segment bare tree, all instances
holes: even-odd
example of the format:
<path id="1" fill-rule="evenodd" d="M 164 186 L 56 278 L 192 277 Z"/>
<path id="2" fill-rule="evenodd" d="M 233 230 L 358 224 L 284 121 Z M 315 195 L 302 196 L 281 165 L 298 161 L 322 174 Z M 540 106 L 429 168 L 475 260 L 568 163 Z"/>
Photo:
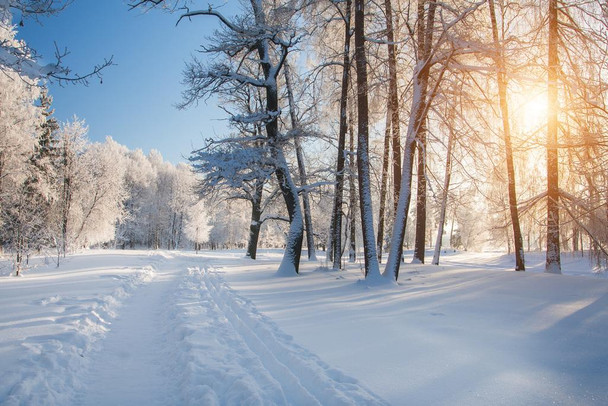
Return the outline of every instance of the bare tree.
<path id="1" fill-rule="evenodd" d="M 186 88 L 182 108 L 197 103 L 200 99 L 219 91 L 230 91 L 245 86 L 257 87 L 264 91 L 265 105 L 264 110 L 248 116 L 233 117 L 233 120 L 244 122 L 258 122 L 263 124 L 266 134 L 264 141 L 268 144 L 275 166 L 275 174 L 286 205 L 290 223 L 284 255 L 278 273 L 288 275 L 298 273 L 303 239 L 304 223 L 297 188 L 291 176 L 283 148 L 286 140 L 279 131 L 278 120 L 280 113 L 278 80 L 289 52 L 300 39 L 289 22 L 294 12 L 279 5 L 275 8 L 261 0 L 250 0 L 249 5 L 252 18 L 246 18 L 239 16 L 230 19 L 211 7 L 203 10 L 186 10 L 177 22 L 199 16 L 211 16 L 218 19 L 223 29 L 217 32 L 213 42 L 210 46 L 204 47 L 206 52 L 224 56 L 223 60 L 215 63 L 208 67 L 196 59 L 188 65 L 185 75 Z M 132 3 L 132 7 L 161 5 L 165 1 L 159 0 L 143 0 Z M 260 74 L 252 75 L 240 68 L 248 64 L 255 64 Z"/>

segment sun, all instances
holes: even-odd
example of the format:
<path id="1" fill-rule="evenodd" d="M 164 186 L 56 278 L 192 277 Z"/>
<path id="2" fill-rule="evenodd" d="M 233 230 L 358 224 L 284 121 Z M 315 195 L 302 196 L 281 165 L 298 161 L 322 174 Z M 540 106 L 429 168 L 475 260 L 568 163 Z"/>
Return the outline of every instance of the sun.
<path id="1" fill-rule="evenodd" d="M 525 133 L 529 133 L 536 132 L 546 125 L 548 109 L 547 104 L 547 98 L 546 94 L 540 93 L 536 93 L 531 95 L 522 95 L 522 100 L 523 102 L 520 106 L 520 112 L 519 117 L 521 121 L 521 127 Z"/>

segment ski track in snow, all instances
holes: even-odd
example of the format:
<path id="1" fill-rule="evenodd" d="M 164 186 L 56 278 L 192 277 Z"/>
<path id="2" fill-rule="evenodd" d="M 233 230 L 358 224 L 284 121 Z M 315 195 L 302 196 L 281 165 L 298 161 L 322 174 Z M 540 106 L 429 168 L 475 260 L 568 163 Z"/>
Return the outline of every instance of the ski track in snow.
<path id="1" fill-rule="evenodd" d="M 171 376 L 171 358 L 167 351 L 171 344 L 166 341 L 167 319 L 165 308 L 169 294 L 174 289 L 178 275 L 173 269 L 168 271 L 159 264 L 153 280 L 145 286 L 140 288 L 125 305 L 118 317 L 112 324 L 112 328 L 105 340 L 101 344 L 101 349 L 92 356 L 90 367 L 84 377 L 84 391 L 77 396 L 75 403 L 85 405 L 163 405 L 176 404 L 173 395 L 177 386 Z"/>
<path id="2" fill-rule="evenodd" d="M 181 285 L 179 295 L 181 299 L 175 306 L 181 328 L 175 330 L 177 338 L 188 351 L 181 354 L 186 365 L 181 382 L 187 389 L 182 391 L 184 404 L 230 405 L 385 405 L 384 401 L 364 388 L 355 380 L 328 366 L 317 357 L 293 342 L 291 337 L 281 332 L 272 321 L 258 312 L 252 303 L 235 293 L 225 282 L 217 270 L 207 267 L 189 269 L 187 277 Z"/>
<path id="3" fill-rule="evenodd" d="M 268 318 L 257 311 L 253 303 L 234 292 L 225 281 L 220 271 L 209 266 L 193 267 L 193 259 L 164 254 L 147 257 L 145 266 L 125 276 L 106 274 L 101 278 L 112 278 L 117 287 L 105 295 L 52 296 L 41 300 L 39 305 L 65 315 L 54 320 L 60 330 L 55 334 L 33 336 L 22 343 L 24 350 L 17 369 L 4 375 L 16 381 L 9 384 L 9 393 L 0 396 L 0 404 L 13 405 L 316 405 L 386 405 L 386 402 L 362 386 L 359 382 L 322 362 L 318 357 L 296 344 Z M 201 265 L 201 257 L 195 263 Z"/>

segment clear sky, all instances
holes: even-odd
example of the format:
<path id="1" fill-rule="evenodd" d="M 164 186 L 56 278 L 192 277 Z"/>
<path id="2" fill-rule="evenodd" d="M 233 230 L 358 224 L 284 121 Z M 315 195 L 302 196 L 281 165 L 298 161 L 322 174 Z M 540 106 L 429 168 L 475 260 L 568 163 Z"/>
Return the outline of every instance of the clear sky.
<path id="1" fill-rule="evenodd" d="M 56 84 L 50 84 L 50 92 L 54 99 L 55 116 L 62 122 L 76 114 L 89 124 L 89 138 L 93 141 L 103 141 L 107 135 L 131 149 L 141 148 L 146 154 L 152 149 L 159 150 L 165 159 L 174 163 L 184 160 L 193 148 L 201 147 L 204 139 L 226 131 L 225 115 L 216 105 L 215 100 L 203 101 L 196 107 L 180 111 L 173 106 L 181 100 L 181 80 L 185 62 L 194 55 L 205 56 L 196 52 L 218 26 L 217 19 L 202 16 L 176 25 L 178 14 L 171 14 L 155 10 L 147 13 L 140 10 L 129 10 L 127 0 L 75 0 L 66 10 L 56 16 L 41 18 L 39 22 L 26 19 L 24 27 L 20 27 L 18 36 L 43 55 L 43 63 L 52 62 L 56 43 L 60 49 L 67 47 L 71 54 L 64 61 L 76 73 L 87 73 L 95 65 L 112 56 L 116 65 L 105 69 L 102 83 L 93 78 L 88 86 L 67 84 L 62 87 Z M 206 8 L 209 3 L 203 2 L 201 6 Z M 225 5 L 226 9 L 234 5 Z"/>

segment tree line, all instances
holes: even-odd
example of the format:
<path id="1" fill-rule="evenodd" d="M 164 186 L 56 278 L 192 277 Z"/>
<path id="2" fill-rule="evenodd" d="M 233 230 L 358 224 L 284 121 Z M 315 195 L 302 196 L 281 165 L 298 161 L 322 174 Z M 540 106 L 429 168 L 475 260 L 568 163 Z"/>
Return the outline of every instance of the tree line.
<path id="1" fill-rule="evenodd" d="M 600 267 L 606 261 L 607 179 L 602 169 L 605 155 L 606 86 L 605 77 L 608 11 L 602 1 L 539 1 L 464 0 L 447 3 L 432 0 L 371 2 L 363 0 L 251 0 L 236 11 L 210 5 L 197 9 L 186 1 L 143 0 L 131 3 L 132 8 L 162 7 L 179 15 L 178 24 L 195 23 L 196 19 L 215 19 L 219 28 L 201 47 L 212 58 L 194 59 L 186 65 L 183 108 L 212 95 L 220 98 L 233 123 L 233 132 L 221 139 L 212 139 L 192 157 L 204 179 L 231 177 L 244 169 L 221 164 L 250 152 L 256 156 L 245 168 L 257 184 L 249 183 L 254 224 L 258 224 L 263 183 L 273 183 L 283 198 L 290 227 L 281 273 L 297 273 L 304 234 L 324 236 L 329 260 L 336 269 L 341 267 L 346 238 L 352 243 L 358 235 L 346 229 L 358 227 L 367 278 L 379 277 L 383 250 L 389 253 L 382 275 L 396 281 L 405 246 L 413 242 L 413 261 L 425 262 L 425 249 L 435 241 L 433 263 L 438 264 L 445 227 L 450 226 L 452 243 L 466 234 L 484 236 L 481 244 L 506 247 L 516 255 L 515 270 L 525 271 L 524 251 L 528 249 L 546 249 L 546 272 L 561 273 L 560 251 L 589 249 Z M 326 184 L 333 185 L 333 205 L 327 233 L 316 231 L 328 224 L 305 224 L 310 197 L 328 192 Z M 303 158 L 302 144 L 313 150 L 333 151 L 334 159 Z M 231 190 L 243 189 L 243 184 L 225 186 Z"/>
<path id="2" fill-rule="evenodd" d="M 413 248 L 413 261 L 425 263 L 427 247 L 434 245 L 433 264 L 438 264 L 443 243 L 463 249 L 483 246 L 504 247 L 515 254 L 515 270 L 525 271 L 525 250 L 546 250 L 546 272 L 561 273 L 560 251 L 590 252 L 599 267 L 605 267 L 608 182 L 603 169 L 605 153 L 606 88 L 605 76 L 608 11 L 602 1 L 544 1 L 461 0 L 448 3 L 432 0 L 371 2 L 363 0 L 249 0 L 236 9 L 181 0 L 138 0 L 129 4 L 134 11 L 157 7 L 176 14 L 177 25 L 215 22 L 219 29 L 201 45 L 202 52 L 210 57 L 194 58 L 185 65 L 182 108 L 192 107 L 212 96 L 218 99 L 230 118 L 230 133 L 211 138 L 191 155 L 191 164 L 200 176 L 198 187 L 224 204 L 247 204 L 249 208 L 247 255 L 254 259 L 262 226 L 270 223 L 285 233 L 285 252 L 279 273 L 297 274 L 304 244 L 310 259 L 316 259 L 315 248 L 326 249 L 328 263 L 339 270 L 346 250 L 353 261 L 361 245 L 366 278 L 397 280 L 405 248 Z"/>

